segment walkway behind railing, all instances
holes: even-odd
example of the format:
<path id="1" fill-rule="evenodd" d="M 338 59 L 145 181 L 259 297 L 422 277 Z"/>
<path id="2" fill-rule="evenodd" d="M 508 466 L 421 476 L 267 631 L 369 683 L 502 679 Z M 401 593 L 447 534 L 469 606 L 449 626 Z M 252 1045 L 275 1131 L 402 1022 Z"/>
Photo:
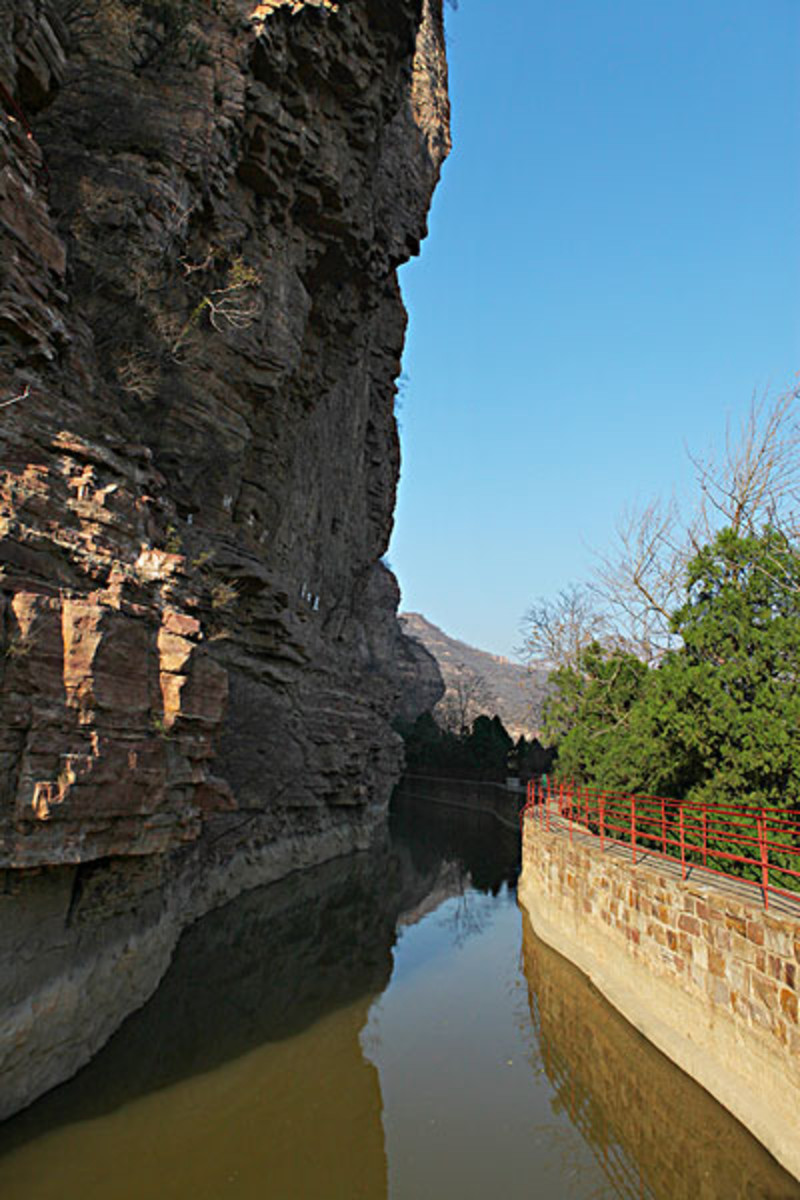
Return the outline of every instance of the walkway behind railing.
<path id="1" fill-rule="evenodd" d="M 693 865 L 759 888 L 768 909 L 770 894 L 797 900 L 800 889 L 800 812 L 772 807 L 715 805 L 689 802 L 655 796 L 614 793 L 571 783 L 531 779 L 521 821 L 531 812 L 540 817 L 549 830 L 552 817 L 568 823 L 570 839 L 574 828 L 597 837 L 602 850 L 607 842 L 628 845 L 635 865 L 638 855 L 654 855 L 680 862 L 683 880 Z"/>

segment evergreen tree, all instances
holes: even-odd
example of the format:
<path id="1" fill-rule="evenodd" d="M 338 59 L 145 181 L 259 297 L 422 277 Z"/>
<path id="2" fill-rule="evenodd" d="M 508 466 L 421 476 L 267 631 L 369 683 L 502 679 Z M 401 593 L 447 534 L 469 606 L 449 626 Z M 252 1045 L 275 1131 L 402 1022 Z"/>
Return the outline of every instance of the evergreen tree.
<path id="1" fill-rule="evenodd" d="M 689 564 L 686 602 L 673 617 L 673 627 L 684 643 L 681 650 L 667 656 L 657 674 L 657 685 L 652 689 L 647 715 L 653 735 L 679 769 L 687 798 L 712 803 L 797 806 L 800 799 L 800 555 L 776 532 L 768 528 L 760 535 L 742 535 L 724 529 Z"/>
<path id="2" fill-rule="evenodd" d="M 681 648 L 666 654 L 657 669 L 649 669 L 633 656 L 592 644 L 581 654 L 577 668 L 564 668 L 552 677 L 558 689 L 546 708 L 546 731 L 558 744 L 558 774 L 611 790 L 650 792 L 712 804 L 800 806 L 800 557 L 783 536 L 768 528 L 758 536 L 728 530 L 721 531 L 688 565 L 685 604 L 673 615 L 672 629 L 681 639 Z"/>

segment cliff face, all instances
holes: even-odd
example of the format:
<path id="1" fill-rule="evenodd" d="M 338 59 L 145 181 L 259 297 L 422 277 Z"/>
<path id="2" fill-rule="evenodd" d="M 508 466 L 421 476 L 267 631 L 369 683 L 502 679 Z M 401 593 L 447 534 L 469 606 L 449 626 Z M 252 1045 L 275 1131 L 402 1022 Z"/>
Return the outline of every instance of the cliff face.
<path id="1" fill-rule="evenodd" d="M 406 320 L 396 281 L 396 267 L 417 250 L 449 137 L 441 0 L 268 0 L 70 0 L 0 0 L 0 867 L 6 868 L 0 910 L 1 1111 L 12 1110 L 77 1068 L 159 981 L 184 923 L 242 888 L 369 842 L 401 765 L 400 743 L 390 726 L 410 656 L 395 619 L 397 584 L 380 562 L 390 536 L 399 458 L 393 403 Z"/>
<path id="2" fill-rule="evenodd" d="M 392 401 L 406 323 L 394 269 L 419 246 L 431 193 L 449 145 L 441 10 L 437 0 L 351 0 L 347 3 L 220 0 L 25 0 L 0 10 L 0 217 L 4 238 L 0 284 L 0 563 L 0 866 L 82 862 L 108 855 L 161 853 L 246 814 L 270 838 L 296 808 L 309 827 L 340 821 L 366 830 L 382 808 L 399 763 L 398 744 L 388 725 L 398 688 L 393 666 L 374 654 L 397 638 L 385 601 L 394 588 L 378 561 L 390 534 L 399 456 Z"/>

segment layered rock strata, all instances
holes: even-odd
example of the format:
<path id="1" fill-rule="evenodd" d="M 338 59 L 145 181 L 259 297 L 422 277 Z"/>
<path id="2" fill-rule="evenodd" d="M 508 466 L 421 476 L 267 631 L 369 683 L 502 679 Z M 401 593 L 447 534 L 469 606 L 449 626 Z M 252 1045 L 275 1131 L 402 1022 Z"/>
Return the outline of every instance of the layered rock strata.
<path id="1" fill-rule="evenodd" d="M 105 876 L 120 919 L 112 939 L 134 974 L 141 881 L 192 876 L 167 902 L 184 921 L 243 886 L 369 842 L 399 769 L 402 749 L 390 725 L 409 654 L 395 621 L 396 583 L 380 561 L 390 535 L 399 457 L 393 402 L 405 327 L 395 268 L 419 247 L 433 188 L 449 144 L 441 0 L 361 0 L 250 4 L 227 0 L 21 0 L 0 6 L 0 748 L 0 867 L 8 868 L 2 918 L 8 932 L 22 928 L 42 893 L 61 958 L 42 969 L 24 946 L 10 995 L 13 1056 L 47 1057 L 48 1028 L 66 1020 L 58 979 L 71 978 L 72 1023 L 88 1020 L 76 966 L 73 914 L 88 872 L 97 887 Z M 99 986 L 85 1046 L 57 1067 L 43 1068 L 29 1097 L 71 1071 L 156 982 L 176 937 L 172 917 L 169 934 L 134 987 Z M 103 953 L 102 921 L 91 937 L 91 971 L 112 976 L 117 953 Z"/>

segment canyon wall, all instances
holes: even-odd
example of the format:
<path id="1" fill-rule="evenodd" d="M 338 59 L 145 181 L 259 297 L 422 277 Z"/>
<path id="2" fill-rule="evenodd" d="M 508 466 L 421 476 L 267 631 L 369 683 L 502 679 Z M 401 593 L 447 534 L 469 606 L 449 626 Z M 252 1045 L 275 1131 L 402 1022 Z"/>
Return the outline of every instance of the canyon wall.
<path id="1" fill-rule="evenodd" d="M 403 754 L 390 722 L 412 675 L 423 706 L 439 697 L 438 672 L 405 643 L 396 622 L 397 584 L 380 560 L 389 541 L 399 463 L 394 397 L 406 322 L 395 269 L 418 249 L 449 136 L 441 0 L 268 0 L 23 0 L 0 6 L 0 744 L 0 1006 L 2 1021 L 0 1114 L 10 1112 L 77 1068 L 157 984 L 185 922 L 243 888 L 368 843 L 383 818 Z"/>

